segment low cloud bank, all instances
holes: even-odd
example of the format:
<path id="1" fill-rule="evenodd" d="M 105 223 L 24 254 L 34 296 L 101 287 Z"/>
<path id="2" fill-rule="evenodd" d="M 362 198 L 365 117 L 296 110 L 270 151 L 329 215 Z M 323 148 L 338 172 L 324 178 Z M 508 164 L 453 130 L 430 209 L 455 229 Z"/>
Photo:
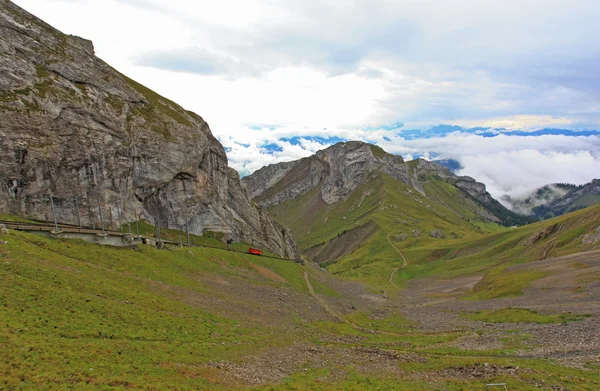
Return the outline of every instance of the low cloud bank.
<path id="1" fill-rule="evenodd" d="M 455 159 L 462 167 L 456 174 L 470 176 L 486 184 L 489 192 L 498 200 L 505 195 L 515 198 L 524 198 L 540 187 L 552 183 L 565 183 L 582 184 L 600 176 L 600 135 L 593 131 L 578 132 L 549 129 L 533 133 L 496 130 L 466 129 L 455 127 L 447 132 L 426 131 L 418 133 L 404 132 L 400 129 L 339 129 L 308 132 L 303 136 L 290 136 L 301 132 L 287 128 L 264 128 L 254 124 L 253 129 L 248 128 L 243 143 L 232 136 L 221 136 L 220 140 L 226 148 L 231 164 L 243 177 L 266 165 L 305 157 L 340 141 L 358 140 L 377 144 L 390 153 L 402 156 L 406 159 L 423 158 L 430 160 Z M 413 134 L 421 134 L 418 138 Z"/>

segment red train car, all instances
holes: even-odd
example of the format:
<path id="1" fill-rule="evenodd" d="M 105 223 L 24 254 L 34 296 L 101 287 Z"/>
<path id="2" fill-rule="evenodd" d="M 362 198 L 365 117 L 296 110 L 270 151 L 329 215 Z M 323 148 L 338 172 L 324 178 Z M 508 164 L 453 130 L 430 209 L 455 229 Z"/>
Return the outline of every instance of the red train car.
<path id="1" fill-rule="evenodd" d="M 258 255 L 262 255 L 262 251 L 258 249 L 253 248 L 249 248 L 248 251 L 249 254 Z"/>

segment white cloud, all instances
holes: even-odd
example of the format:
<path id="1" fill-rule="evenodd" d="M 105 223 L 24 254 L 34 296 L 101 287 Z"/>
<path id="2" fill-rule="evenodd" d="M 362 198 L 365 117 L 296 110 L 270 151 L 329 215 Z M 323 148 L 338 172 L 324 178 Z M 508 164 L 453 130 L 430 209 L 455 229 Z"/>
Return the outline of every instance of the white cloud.
<path id="1" fill-rule="evenodd" d="M 503 195 L 507 194 L 514 198 L 521 198 L 528 195 L 536 189 L 550 183 L 567 183 L 582 184 L 599 177 L 600 169 L 600 160 L 595 158 L 587 151 L 559 152 L 549 151 L 545 152 L 529 149 L 522 150 L 465 156 L 460 161 L 466 167 L 459 173 L 471 176 L 485 183 L 491 195 L 498 199 Z"/>
<path id="2" fill-rule="evenodd" d="M 595 0 L 510 0 L 484 3 L 479 0 L 429 0 L 327 1 L 257 0 L 239 1 L 177 0 L 14 0 L 18 4 L 65 32 L 93 39 L 98 55 L 122 72 L 202 116 L 229 151 L 231 165 L 242 172 L 254 171 L 263 165 L 306 156 L 328 144 L 306 139 L 295 145 L 279 140 L 296 136 L 337 136 L 344 139 L 378 142 L 385 150 L 409 157 L 434 152 L 461 161 L 467 173 L 489 185 L 493 195 L 518 194 L 536 185 L 559 181 L 582 182 L 597 176 L 600 146 L 599 138 L 555 136 L 525 137 L 500 135 L 492 138 L 458 132 L 447 137 L 408 140 L 396 135 L 397 131 L 376 128 L 389 123 L 404 122 L 404 129 L 425 129 L 438 124 L 498 127 L 530 131 L 546 127 L 588 129 L 600 126 L 600 73 L 596 70 L 600 55 L 600 3 Z M 264 151 L 263 144 L 275 143 L 283 149 L 277 152 Z M 248 129 L 255 124 L 268 124 L 260 131 Z"/>
<path id="3" fill-rule="evenodd" d="M 355 1 L 227 0 L 217 2 L 205 0 L 160 1 L 156 0 L 15 0 L 21 5 L 66 32 L 92 39 L 100 56 L 122 71 L 206 118 L 217 136 L 228 134 L 232 120 L 238 125 L 250 123 L 277 123 L 303 128 L 362 127 L 400 120 L 411 127 L 426 127 L 441 123 L 472 124 L 504 124 L 509 127 L 539 127 L 557 123 L 580 128 L 600 124 L 600 78 L 595 65 L 599 59 L 600 3 L 590 0 L 553 1 L 533 0 L 509 0 L 501 2 L 483 2 L 476 0 L 448 0 L 443 2 L 404 0 Z"/>
<path id="4" fill-rule="evenodd" d="M 476 121 L 472 120 L 458 120 L 454 122 L 454 124 L 466 127 L 481 127 L 502 128 L 512 130 L 526 130 L 531 129 L 535 130 L 546 127 L 551 128 L 568 128 L 575 124 L 575 120 L 573 118 L 565 117 L 559 117 L 548 115 L 517 115 L 512 117 L 500 118 L 492 118 L 485 120 L 480 120 Z"/>
<path id="5" fill-rule="evenodd" d="M 395 131 L 382 130 L 338 129 L 332 131 L 324 130 L 303 133 L 307 136 L 325 137 L 334 134 L 349 140 L 373 141 L 391 153 L 401 155 L 407 160 L 411 160 L 418 156 L 431 160 L 434 153 L 442 159 L 456 159 L 464 168 L 458 173 L 474 177 L 487 185 L 490 192 L 496 199 L 506 194 L 517 198 L 528 194 L 540 187 L 550 183 L 561 182 L 580 184 L 586 183 L 600 176 L 600 136 L 577 137 L 561 135 L 526 136 L 499 135 L 492 138 L 457 131 L 446 137 L 407 140 L 397 135 Z M 247 130 L 252 144 L 247 148 L 237 144 L 229 154 L 232 164 L 243 173 L 247 174 L 267 164 L 298 159 L 312 154 L 317 150 L 325 148 L 333 143 L 326 140 L 300 140 L 299 145 L 293 145 L 288 142 L 277 141 L 281 137 L 285 137 L 292 133 L 298 135 L 301 131 L 286 129 L 264 130 L 258 131 Z M 267 143 L 274 143 L 281 147 L 283 151 L 273 153 L 263 150 L 259 147 Z M 230 138 L 223 143 L 228 146 L 235 142 L 235 138 Z"/>

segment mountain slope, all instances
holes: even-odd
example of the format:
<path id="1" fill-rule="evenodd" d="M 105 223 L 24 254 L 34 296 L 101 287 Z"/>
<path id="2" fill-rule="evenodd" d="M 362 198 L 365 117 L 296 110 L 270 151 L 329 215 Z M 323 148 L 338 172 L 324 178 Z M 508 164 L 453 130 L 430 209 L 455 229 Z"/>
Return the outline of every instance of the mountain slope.
<path id="1" fill-rule="evenodd" d="M 409 266 L 395 274 L 395 283 L 400 286 L 410 279 L 429 277 L 447 279 L 457 278 L 477 274 L 486 274 L 491 278 L 501 280 L 506 277 L 502 272 L 507 266 L 600 249 L 600 205 L 591 207 L 558 217 L 512 229 L 504 229 L 497 232 L 480 235 L 467 235 L 461 238 L 446 238 L 446 240 L 433 240 L 432 238 L 408 236 L 406 240 L 394 244 L 408 260 Z M 372 237 L 355 251 L 341 258 L 327 267 L 330 272 L 349 278 L 364 281 L 375 287 L 388 287 L 387 280 L 390 272 L 403 260 L 397 256 L 392 258 L 386 249 L 389 245 L 384 235 L 380 234 Z"/>
<path id="2" fill-rule="evenodd" d="M 512 224 L 522 218 L 505 209 L 486 192 L 485 186 L 468 177 L 460 177 L 443 167 L 425 160 L 417 160 L 406 163 L 401 157 L 388 154 L 378 147 L 360 142 L 349 142 L 338 144 L 318 152 L 314 156 L 297 161 L 265 167 L 242 180 L 253 200 L 262 206 L 269 208 L 270 215 L 291 229 L 300 247 L 319 262 L 330 261 L 354 250 L 365 242 L 367 238 L 378 233 L 400 239 L 405 235 L 461 236 L 481 233 L 494 227 L 496 222 Z M 395 250 L 386 244 L 384 251 L 394 258 Z"/>
<path id="3" fill-rule="evenodd" d="M 156 250 L 147 245 L 128 249 L 95 245 L 81 241 L 48 239 L 31 234 L 11 231 L 0 246 L 0 319 L 0 345 L 3 353 L 0 359 L 0 390 L 72 389 L 134 389 L 223 390 L 240 389 L 240 380 L 252 384 L 277 381 L 277 374 L 267 373 L 236 379 L 221 364 L 223 360 L 235 361 L 273 347 L 307 345 L 307 324 L 331 319 L 315 304 L 306 287 L 303 272 L 308 271 L 316 293 L 341 296 L 343 290 L 337 291 L 324 284 L 325 273 L 295 263 L 207 248 Z M 297 363 L 282 369 L 293 374 Z M 303 319 L 300 325 L 295 321 L 299 316 Z"/>
<path id="4" fill-rule="evenodd" d="M 600 179 L 595 179 L 589 183 L 579 186 L 572 186 L 567 193 L 558 198 L 553 199 L 549 202 L 536 207 L 533 211 L 536 216 L 543 219 L 561 215 L 570 212 L 600 203 Z"/>
<path id="5" fill-rule="evenodd" d="M 530 216 L 538 220 L 547 219 L 587 207 L 600 203 L 600 179 L 595 179 L 590 182 L 579 186 L 571 184 L 561 183 L 549 184 L 538 189 L 527 197 L 521 198 L 512 198 L 508 195 L 502 196 L 502 201 L 513 211 L 520 214 Z"/>
<path id="6" fill-rule="evenodd" d="M 206 230 L 223 232 L 233 239 L 255 244 L 287 257 L 295 257 L 296 251 L 293 240 L 286 230 L 270 219 L 266 212 L 252 205 L 241 185 L 237 172 L 228 167 L 226 153 L 203 119 L 119 73 L 95 56 L 92 43 L 82 38 L 65 35 L 7 0 L 0 2 L 0 141 L 0 181 L 5 184 L 0 192 L 0 213 L 13 214 L 46 220 L 52 220 L 51 194 L 60 223 L 78 223 L 77 205 L 84 225 L 100 225 L 100 207 L 107 225 L 114 229 L 126 222 L 143 218 L 166 227 L 182 229 L 187 225 L 191 232 L 199 234 Z"/>
<path id="7" fill-rule="evenodd" d="M 577 293 L 561 293 L 560 303 L 582 301 L 586 312 L 581 315 L 565 314 L 550 305 L 534 319 L 559 318 L 555 325 L 511 324 L 504 330 L 482 322 L 460 322 L 462 316 L 474 316 L 471 309 L 466 314 L 459 299 L 436 306 L 435 302 L 448 288 L 417 280 L 421 290 L 407 290 L 398 295 L 373 294 L 357 283 L 348 282 L 312 266 L 207 248 L 157 250 L 147 246 L 126 249 L 103 246 L 76 240 L 58 240 L 20 232 L 1 233 L 0 254 L 0 348 L 0 388 L 8 390 L 72 389 L 283 390 L 399 390 L 480 389 L 507 376 L 517 389 L 531 389 L 532 376 L 575 390 L 586 390 L 591 382 L 600 381 L 597 370 L 567 368 L 558 360 L 547 365 L 547 357 L 565 357 L 564 345 L 568 343 L 566 351 L 596 363 L 598 336 L 595 327 L 599 311 L 587 320 L 586 315 L 593 307 Z M 526 341 L 540 332 L 545 336 L 542 355 L 533 356 Z M 501 309 L 507 302 L 469 302 L 484 308 Z M 589 274 L 593 269 L 580 261 L 569 270 Z M 403 283 L 405 269 L 396 272 L 395 282 Z M 597 293 L 591 280 L 580 286 Z M 485 293 L 491 281 L 483 279 Z M 561 334 L 559 345 L 551 336 Z M 566 318 L 582 319 L 566 324 Z"/>

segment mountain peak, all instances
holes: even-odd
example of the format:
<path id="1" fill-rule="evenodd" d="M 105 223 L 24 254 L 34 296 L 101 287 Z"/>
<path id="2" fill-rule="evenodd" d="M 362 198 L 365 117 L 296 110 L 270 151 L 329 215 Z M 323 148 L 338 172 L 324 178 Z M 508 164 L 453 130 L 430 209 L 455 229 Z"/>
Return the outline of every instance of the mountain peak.
<path id="1" fill-rule="evenodd" d="M 360 141 L 350 141 L 338 143 L 317 152 L 312 156 L 295 161 L 267 166 L 246 177 L 242 181 L 248 190 L 250 196 L 263 207 L 269 208 L 282 203 L 299 198 L 310 192 L 319 190 L 321 202 L 330 205 L 345 200 L 370 179 L 381 173 L 409 186 L 427 198 L 428 194 L 423 185 L 432 177 L 439 178 L 463 192 L 476 202 L 489 207 L 490 211 L 483 208 L 478 213 L 489 221 L 500 222 L 509 217 L 505 223 L 511 225 L 526 219 L 510 212 L 490 196 L 484 185 L 469 177 L 456 175 L 447 168 L 436 163 L 422 159 L 405 162 L 402 157 L 388 153 L 378 146 Z"/>

